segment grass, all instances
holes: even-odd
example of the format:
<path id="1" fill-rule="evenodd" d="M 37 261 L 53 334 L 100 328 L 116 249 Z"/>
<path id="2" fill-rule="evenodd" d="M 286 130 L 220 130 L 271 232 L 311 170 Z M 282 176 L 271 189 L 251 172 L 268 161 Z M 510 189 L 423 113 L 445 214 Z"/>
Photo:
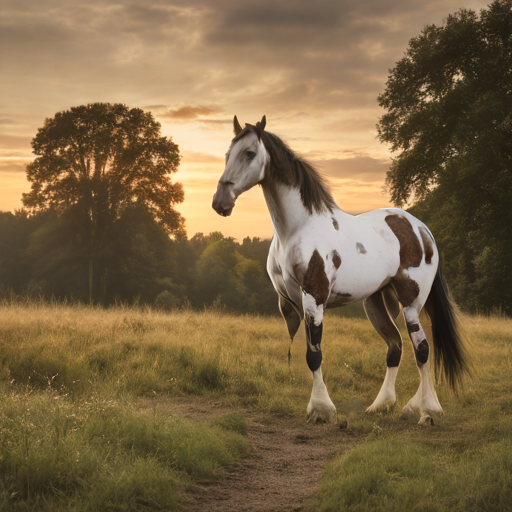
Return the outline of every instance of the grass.
<path id="1" fill-rule="evenodd" d="M 467 382 L 463 394 L 456 398 L 443 387 L 437 391 L 447 415 L 432 428 L 421 427 L 402 422 L 399 418 L 399 409 L 390 415 L 375 417 L 377 426 L 354 450 L 337 456 L 328 466 L 320 489 L 311 510 L 318 511 L 425 511 L 475 511 L 509 511 L 512 506 L 512 388 L 510 373 L 512 358 L 512 320 L 503 318 L 465 317 L 464 321 L 470 342 L 476 373 L 475 377 Z"/>
<path id="2" fill-rule="evenodd" d="M 251 449 L 245 437 L 249 427 L 239 407 L 250 408 L 264 414 L 304 418 L 312 381 L 305 362 L 305 343 L 302 331 L 293 344 L 291 366 L 287 363 L 288 341 L 282 319 L 188 311 L 164 313 L 134 308 L 99 309 L 75 306 L 5 304 L 0 310 L 0 510 L 12 511 L 33 510 L 178 510 L 182 494 L 192 482 L 214 480 Z M 398 419 L 400 411 L 416 391 L 419 381 L 412 350 L 404 335 L 404 354 L 397 382 L 398 408 L 386 415 L 368 416 L 363 412 L 378 392 L 384 376 L 386 346 L 366 320 L 327 315 L 324 327 L 324 378 L 340 416 L 348 417 L 349 435 L 356 434 L 361 442 L 352 450 L 332 460 L 311 510 L 506 510 L 512 491 L 512 382 L 509 376 L 512 358 L 512 321 L 502 318 L 464 317 L 477 374 L 458 398 L 441 385 L 437 393 L 447 415 L 431 429 Z M 205 422 L 185 420 L 162 405 L 168 396 L 191 401 L 196 395 L 233 409 L 233 413 Z"/>
<path id="3" fill-rule="evenodd" d="M 227 386 L 226 375 L 219 361 L 209 362 L 201 347 L 188 349 L 198 322 L 183 320 L 176 330 L 176 317 L 124 309 L 106 311 L 79 307 L 39 306 L 28 307 L 11 305 L 0 309 L 0 510 L 17 512 L 30 510 L 121 511 L 177 510 L 183 493 L 191 483 L 216 480 L 229 467 L 249 453 L 250 446 L 245 436 L 248 427 L 244 417 L 238 412 L 210 421 L 190 421 L 156 407 L 139 407 L 140 398 L 177 393 L 218 394 Z"/>
<path id="4" fill-rule="evenodd" d="M 222 427 L 222 417 L 217 424 L 192 422 L 153 411 L 149 414 L 136 410 L 131 404 L 95 399 L 70 401 L 52 391 L 27 391 L 19 393 L 3 393 L 0 411 L 0 486 L 1 492 L 0 509 L 5 511 L 38 510 L 117 511 L 177 509 L 179 492 L 191 481 L 214 480 L 226 468 L 248 453 L 250 447 L 244 436 Z"/>

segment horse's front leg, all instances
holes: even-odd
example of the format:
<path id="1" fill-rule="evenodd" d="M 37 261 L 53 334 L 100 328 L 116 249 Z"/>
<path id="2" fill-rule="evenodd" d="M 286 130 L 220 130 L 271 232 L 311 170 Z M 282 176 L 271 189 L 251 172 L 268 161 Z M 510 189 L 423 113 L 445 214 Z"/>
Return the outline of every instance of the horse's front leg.
<path id="1" fill-rule="evenodd" d="M 336 409 L 328 394 L 327 389 L 323 380 L 321 368 L 322 359 L 321 344 L 323 320 L 323 306 L 317 306 L 314 298 L 310 295 L 304 294 L 303 300 L 307 345 L 306 360 L 309 368 L 312 372 L 313 380 L 313 385 L 311 397 L 307 409 L 307 418 L 308 422 L 332 422 L 336 420 Z"/>

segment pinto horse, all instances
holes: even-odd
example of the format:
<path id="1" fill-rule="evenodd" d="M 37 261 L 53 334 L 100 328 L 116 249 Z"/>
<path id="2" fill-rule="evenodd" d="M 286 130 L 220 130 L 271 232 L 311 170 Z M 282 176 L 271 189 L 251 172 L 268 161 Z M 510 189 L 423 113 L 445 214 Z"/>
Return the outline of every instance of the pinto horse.
<path id="1" fill-rule="evenodd" d="M 402 353 L 402 340 L 396 321 L 401 304 L 420 375 L 419 389 L 403 410 L 404 417 L 420 416 L 420 424 L 434 423 L 430 415 L 442 415 L 443 411 L 434 390 L 429 373 L 429 345 L 419 318 L 420 312 L 424 306 L 432 322 L 435 369 L 442 368 L 450 385 L 455 388 L 468 368 L 468 361 L 456 316 L 456 308 L 443 278 L 440 255 L 431 232 L 424 224 L 406 211 L 393 208 L 378 209 L 356 216 L 350 215 L 338 207 L 321 175 L 306 161 L 295 153 L 277 136 L 265 130 L 266 117 L 254 125 L 247 124 L 242 128 L 235 115 L 234 122 L 235 136 L 227 153 L 225 170 L 219 181 L 212 205 L 215 211 L 222 216 L 230 216 L 239 195 L 257 185 L 261 185 L 274 227 L 274 234 L 267 261 L 267 271 L 278 294 L 279 306 L 292 342 L 303 318 L 306 326 L 307 351 L 306 360 L 313 377 L 312 395 L 307 408 L 308 421 L 335 421 L 336 410 L 322 378 L 321 365 L 322 360 L 321 343 L 324 311 L 363 300 L 367 316 L 388 346 L 386 376 L 375 401 L 367 408 L 367 412 L 383 411 L 396 404 L 395 382 Z"/>

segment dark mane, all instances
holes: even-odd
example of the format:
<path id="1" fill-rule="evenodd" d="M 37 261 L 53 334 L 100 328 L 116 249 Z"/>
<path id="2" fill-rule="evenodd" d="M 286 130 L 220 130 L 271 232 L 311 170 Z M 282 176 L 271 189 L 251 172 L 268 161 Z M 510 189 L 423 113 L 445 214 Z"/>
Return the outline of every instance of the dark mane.
<path id="1" fill-rule="evenodd" d="M 277 182 L 299 189 L 302 202 L 305 208 L 312 214 L 314 210 L 319 213 L 328 210 L 331 214 L 336 205 L 325 180 L 317 170 L 308 162 L 294 153 L 279 137 L 256 126 L 246 124 L 246 127 L 232 140 L 235 142 L 241 139 L 251 132 L 255 132 L 262 141 L 270 157 L 270 165 L 266 170 L 265 177 L 261 184 L 270 187 Z"/>

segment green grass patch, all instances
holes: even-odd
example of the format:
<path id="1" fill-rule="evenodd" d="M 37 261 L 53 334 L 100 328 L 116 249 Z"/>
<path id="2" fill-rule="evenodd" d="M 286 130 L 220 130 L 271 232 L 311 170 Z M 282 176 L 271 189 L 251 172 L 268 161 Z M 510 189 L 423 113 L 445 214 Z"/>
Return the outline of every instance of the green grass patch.
<path id="1" fill-rule="evenodd" d="M 250 448 L 247 440 L 233 429 L 228 429 L 221 426 L 170 417 L 156 411 L 140 412 L 128 403 L 95 399 L 69 401 L 54 392 L 31 392 L 21 394 L 3 393 L 1 397 L 0 416 L 0 482 L 3 510 L 109 510 L 176 510 L 180 491 L 191 481 L 207 481 L 217 479 L 226 468 L 247 454 Z M 243 423 L 243 418 L 236 419 L 239 431 Z"/>
<path id="2" fill-rule="evenodd" d="M 510 498 L 512 494 L 512 443 L 510 439 L 486 443 L 474 451 L 459 453 L 452 450 L 438 450 L 419 440 L 394 438 L 371 439 L 345 455 L 339 456 L 328 466 L 317 501 L 311 510 L 326 512 L 343 510 L 352 512 L 375 511 L 430 511 L 434 512 L 463 511 L 501 511 L 510 510 Z"/>
<path id="3" fill-rule="evenodd" d="M 467 380 L 464 391 L 457 398 L 444 386 L 438 387 L 438 394 L 445 411 L 445 418 L 437 419 L 435 427 L 422 427 L 399 419 L 400 409 L 413 394 L 418 381 L 407 355 L 401 365 L 397 383 L 398 407 L 391 414 L 366 416 L 356 409 L 346 408 L 351 429 L 363 436 L 364 441 L 350 451 L 337 456 L 328 467 L 322 485 L 311 510 L 322 511 L 439 511 L 507 511 L 511 508 L 512 484 L 512 383 L 509 376 L 512 359 L 512 321 L 503 318 L 465 317 L 464 322 L 477 372 L 474 378 Z M 362 354 L 351 363 L 354 373 L 377 374 L 378 370 L 370 357 Z"/>

